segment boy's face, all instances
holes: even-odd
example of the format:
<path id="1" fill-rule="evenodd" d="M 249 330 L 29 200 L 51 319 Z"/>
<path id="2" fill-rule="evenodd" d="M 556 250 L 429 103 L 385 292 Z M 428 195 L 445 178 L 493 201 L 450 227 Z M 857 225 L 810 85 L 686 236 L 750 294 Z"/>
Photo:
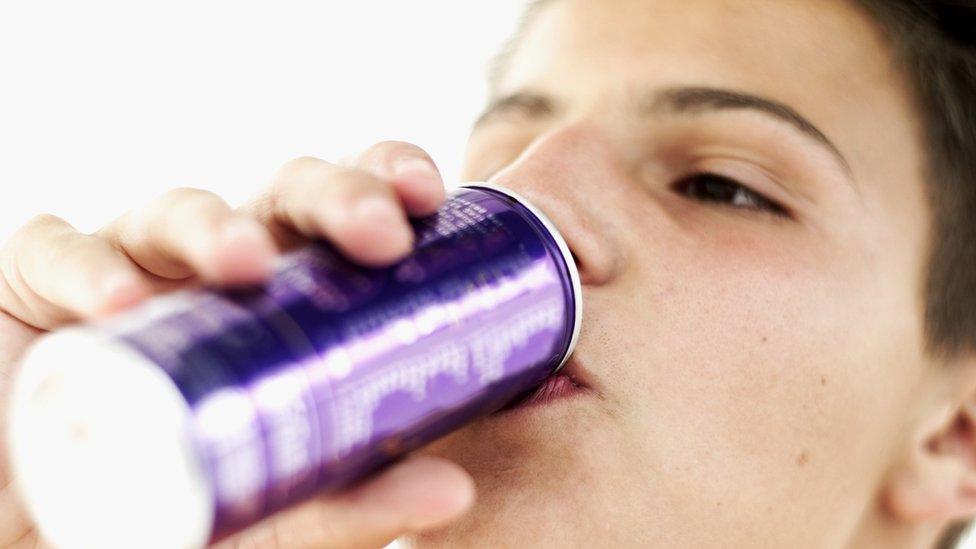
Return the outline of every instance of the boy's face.
<path id="1" fill-rule="evenodd" d="M 456 542 L 470 535 L 519 543 L 584 539 L 603 546 L 638 537 L 665 545 L 834 546 L 851 540 L 880 509 L 879 496 L 893 463 L 903 454 L 930 395 L 944 382 L 937 366 L 924 355 L 923 315 L 929 215 L 921 173 L 924 165 L 918 120 L 875 24 L 845 0 L 554 0 L 536 16 L 495 88 L 500 103 L 479 122 L 471 137 L 464 178 L 490 179 L 525 194 L 551 215 L 579 257 L 585 289 L 585 320 L 575 367 L 591 389 L 580 395 L 479 422 L 439 443 L 434 451 L 461 462 L 478 479 L 479 505 L 462 523 L 428 539 Z"/>

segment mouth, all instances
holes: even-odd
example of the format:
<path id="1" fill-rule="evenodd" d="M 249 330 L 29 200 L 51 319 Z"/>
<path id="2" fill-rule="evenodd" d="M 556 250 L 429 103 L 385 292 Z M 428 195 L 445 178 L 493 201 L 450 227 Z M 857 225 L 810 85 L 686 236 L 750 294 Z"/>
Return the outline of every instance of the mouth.
<path id="1" fill-rule="evenodd" d="M 569 397 L 580 392 L 584 389 L 578 382 L 568 375 L 563 373 L 559 373 L 546 379 L 546 381 L 533 393 L 518 406 L 521 407 L 526 407 L 538 405 L 546 405 L 560 399 Z"/>
<path id="2" fill-rule="evenodd" d="M 522 399 L 502 410 L 499 414 L 505 414 L 517 411 L 548 406 L 561 401 L 565 401 L 587 395 L 592 392 L 590 385 L 585 381 L 584 373 L 575 359 L 571 360 L 558 372 L 547 378 L 542 385 Z"/>

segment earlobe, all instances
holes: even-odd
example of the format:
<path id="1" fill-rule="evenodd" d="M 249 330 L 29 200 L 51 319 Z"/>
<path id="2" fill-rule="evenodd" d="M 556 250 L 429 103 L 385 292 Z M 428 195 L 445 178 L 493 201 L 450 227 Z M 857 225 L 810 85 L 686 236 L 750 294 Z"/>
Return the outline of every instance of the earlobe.
<path id="1" fill-rule="evenodd" d="M 976 395 L 972 395 L 952 413 L 940 413 L 914 440 L 908 456 L 891 476 L 885 489 L 885 500 L 888 509 L 895 519 L 905 522 L 948 522 L 976 516 Z"/>

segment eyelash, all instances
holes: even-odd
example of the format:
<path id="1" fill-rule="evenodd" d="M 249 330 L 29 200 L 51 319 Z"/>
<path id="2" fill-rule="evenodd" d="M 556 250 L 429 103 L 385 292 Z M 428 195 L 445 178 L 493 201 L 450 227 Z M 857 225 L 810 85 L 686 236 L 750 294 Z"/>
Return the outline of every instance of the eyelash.
<path id="1" fill-rule="evenodd" d="M 675 189 L 686 196 L 697 201 L 714 203 L 722 207 L 740 210 L 749 210 L 785 218 L 791 218 L 789 211 L 778 203 L 747 187 L 731 178 L 717 174 L 704 172 L 688 176 L 677 182 Z"/>

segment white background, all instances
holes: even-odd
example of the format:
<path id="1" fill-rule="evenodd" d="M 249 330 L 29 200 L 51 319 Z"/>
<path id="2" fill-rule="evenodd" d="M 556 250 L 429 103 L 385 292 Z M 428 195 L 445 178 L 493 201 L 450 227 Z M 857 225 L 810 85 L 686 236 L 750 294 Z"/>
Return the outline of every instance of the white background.
<path id="1" fill-rule="evenodd" d="M 513 29 L 525 0 L 407 2 L 394 0 L 238 2 L 225 1 L 109 2 L 1 1 L 0 6 L 0 242 L 36 213 L 55 213 L 87 232 L 174 186 L 210 188 L 236 205 L 263 187 L 278 165 L 301 154 L 333 160 L 384 139 L 409 140 L 429 150 L 449 181 L 456 179 L 467 131 L 485 102 L 485 66 Z"/>
<path id="2" fill-rule="evenodd" d="M 525 1 L 389 0 L 244 2 L 240 1 L 94 2 L 0 1 L 0 241 L 36 213 L 47 212 L 62 216 L 84 231 L 92 231 L 119 214 L 175 186 L 207 187 L 237 205 L 263 187 L 280 164 L 302 154 L 333 160 L 381 140 L 400 138 L 428 149 L 449 179 L 456 179 L 466 134 L 484 103 L 486 64 L 513 29 Z"/>

